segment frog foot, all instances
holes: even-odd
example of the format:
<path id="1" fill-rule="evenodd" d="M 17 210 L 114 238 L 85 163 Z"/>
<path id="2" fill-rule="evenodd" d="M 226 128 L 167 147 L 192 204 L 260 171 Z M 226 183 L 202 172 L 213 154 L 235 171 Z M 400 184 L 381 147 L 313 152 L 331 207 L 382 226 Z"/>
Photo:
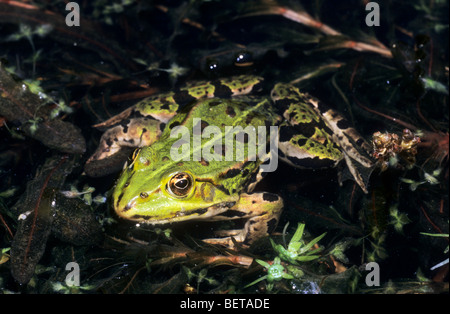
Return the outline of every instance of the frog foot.
<path id="1" fill-rule="evenodd" d="M 269 234 L 274 230 L 278 223 L 283 206 L 283 200 L 278 195 L 266 192 L 247 194 L 245 193 L 241 194 L 239 202 L 225 212 L 216 216 L 212 217 L 212 221 L 236 219 L 248 219 L 242 229 L 226 230 L 221 230 L 214 233 L 220 238 L 211 238 L 202 240 L 206 243 L 225 246 L 229 248 L 235 248 L 235 241 L 245 247 L 249 246 L 258 239 Z"/>

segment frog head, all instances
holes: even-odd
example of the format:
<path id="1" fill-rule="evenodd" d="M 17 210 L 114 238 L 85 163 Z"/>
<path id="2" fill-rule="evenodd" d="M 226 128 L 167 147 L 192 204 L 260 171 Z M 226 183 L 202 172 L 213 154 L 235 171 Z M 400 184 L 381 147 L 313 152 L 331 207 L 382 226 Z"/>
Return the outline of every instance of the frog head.
<path id="1" fill-rule="evenodd" d="M 218 214 L 225 211 L 234 205 L 239 199 L 239 194 L 231 194 L 215 181 L 213 177 L 204 176 L 204 172 L 200 176 L 198 169 L 199 163 L 195 161 L 178 162 L 172 161 L 169 157 L 164 155 L 164 150 L 151 147 L 146 147 L 135 152 L 132 163 L 125 168 L 114 189 L 113 198 L 115 212 L 121 217 L 128 220 L 141 221 L 151 224 L 167 223 L 192 219 L 204 219 Z"/>

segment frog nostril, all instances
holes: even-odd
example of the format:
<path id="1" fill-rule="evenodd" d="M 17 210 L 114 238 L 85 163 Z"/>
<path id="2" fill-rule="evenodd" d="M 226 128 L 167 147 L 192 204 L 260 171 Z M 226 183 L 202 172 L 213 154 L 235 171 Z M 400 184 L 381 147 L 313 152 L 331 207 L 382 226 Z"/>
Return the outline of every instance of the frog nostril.
<path id="1" fill-rule="evenodd" d="M 141 198 L 144 199 L 148 197 L 148 194 L 145 192 L 141 192 L 140 195 Z"/>

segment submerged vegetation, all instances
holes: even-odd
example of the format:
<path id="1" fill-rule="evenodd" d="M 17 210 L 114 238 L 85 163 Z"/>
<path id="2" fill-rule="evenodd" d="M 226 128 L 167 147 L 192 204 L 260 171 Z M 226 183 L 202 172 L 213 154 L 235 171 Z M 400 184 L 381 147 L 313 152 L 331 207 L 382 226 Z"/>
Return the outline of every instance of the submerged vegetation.
<path id="1" fill-rule="evenodd" d="M 425 0 L 380 2 L 380 26 L 366 26 L 365 1 L 353 0 L 338 4 L 334 1 L 113 1 L 96 0 L 80 3 L 81 27 L 67 27 L 65 4 L 42 1 L 0 1 L 0 293 L 416 293 L 448 293 L 448 194 L 449 188 L 448 1 Z M 337 177 L 351 178 L 345 171 L 292 169 L 280 164 L 278 172 L 268 174 L 263 183 L 264 190 L 283 196 L 284 208 L 279 225 L 273 234 L 247 247 L 236 244 L 234 250 L 200 241 L 223 223 L 193 222 L 156 227 L 122 221 L 111 212 L 110 193 L 119 172 L 100 178 L 88 177 L 83 169 L 87 159 L 95 150 L 101 134 L 95 127 L 141 99 L 197 79 L 211 79 L 238 74 L 254 74 L 264 77 L 266 83 L 289 82 L 344 114 L 355 128 L 373 145 L 376 168 L 370 174 L 369 192 L 365 195 L 351 179 L 339 186 Z M 367 286 L 368 262 L 376 262 L 382 270 L 380 286 Z M 79 286 L 70 286 L 66 264 L 74 261 L 80 266 L 81 281 Z"/>

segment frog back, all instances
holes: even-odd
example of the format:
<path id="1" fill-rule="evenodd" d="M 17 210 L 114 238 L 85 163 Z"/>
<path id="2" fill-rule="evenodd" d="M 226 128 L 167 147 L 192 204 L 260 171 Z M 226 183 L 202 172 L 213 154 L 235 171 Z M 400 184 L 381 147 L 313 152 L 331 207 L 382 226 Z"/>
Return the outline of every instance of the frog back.
<path id="1" fill-rule="evenodd" d="M 204 180 L 212 180 L 216 185 L 221 186 L 231 194 L 239 191 L 246 187 L 247 182 L 263 161 L 258 154 L 261 146 L 267 143 L 269 136 L 268 127 L 277 123 L 279 118 L 271 109 L 270 103 L 264 99 L 251 98 L 226 100 L 214 98 L 210 99 L 203 99 L 192 103 L 181 110 L 167 125 L 159 141 L 153 145 L 154 149 L 160 152 L 161 168 L 184 170 L 190 170 L 195 177 Z"/>

